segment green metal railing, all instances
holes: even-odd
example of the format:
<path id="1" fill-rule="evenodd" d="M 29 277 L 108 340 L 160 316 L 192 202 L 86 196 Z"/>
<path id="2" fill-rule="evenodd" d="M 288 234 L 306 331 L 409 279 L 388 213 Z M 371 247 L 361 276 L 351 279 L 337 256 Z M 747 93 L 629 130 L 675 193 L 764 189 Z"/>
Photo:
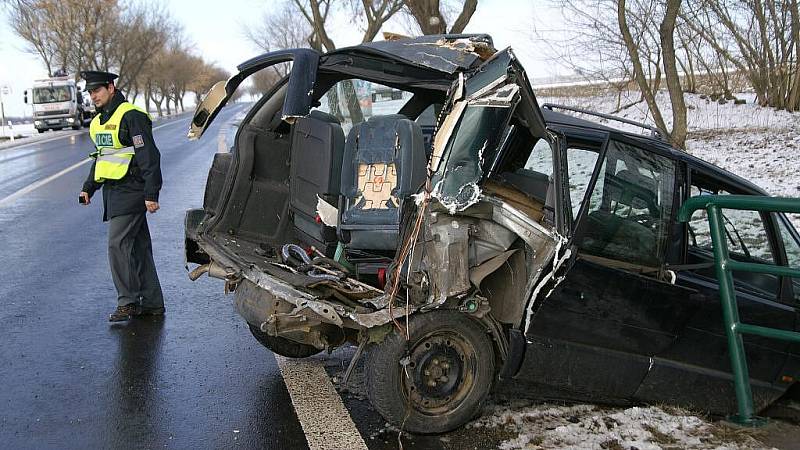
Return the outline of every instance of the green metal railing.
<path id="1" fill-rule="evenodd" d="M 732 275 L 733 271 L 771 274 L 779 276 L 800 278 L 800 270 L 771 264 L 746 263 L 731 259 L 725 238 L 724 220 L 720 210 L 728 209 L 770 212 L 800 213 L 800 199 L 757 196 L 729 195 L 706 195 L 689 198 L 678 211 L 678 222 L 687 222 L 695 210 L 706 209 L 711 235 L 724 322 L 739 413 L 730 417 L 730 421 L 738 424 L 750 426 L 761 426 L 767 421 L 755 415 L 752 393 L 749 381 L 749 375 L 742 335 L 748 334 L 800 343 L 800 333 L 742 323 L 740 319 Z"/>

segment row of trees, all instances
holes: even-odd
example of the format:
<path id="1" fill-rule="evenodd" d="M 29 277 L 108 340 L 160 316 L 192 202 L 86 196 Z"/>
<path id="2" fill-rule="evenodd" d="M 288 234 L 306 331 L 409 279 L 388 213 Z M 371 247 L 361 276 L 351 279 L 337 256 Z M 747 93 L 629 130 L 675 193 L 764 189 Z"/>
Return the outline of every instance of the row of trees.
<path id="1" fill-rule="evenodd" d="M 154 105 L 159 114 L 183 108 L 183 98 L 188 91 L 199 97 L 216 81 L 229 77 L 223 69 L 208 63 L 190 51 L 182 29 L 170 16 L 162 5 L 126 0 L 6 0 L 5 4 L 12 29 L 29 45 L 31 51 L 39 56 L 50 76 L 59 71 L 77 74 L 83 70 L 113 71 L 121 75 L 116 83 L 119 89 L 128 93 L 133 102 L 141 95 L 148 110 Z"/>
<path id="2" fill-rule="evenodd" d="M 338 47 L 330 33 L 332 18 L 337 13 L 352 18 L 352 23 L 362 31 L 361 43 L 372 42 L 386 22 L 397 17 L 409 35 L 428 34 L 461 33 L 476 11 L 478 0 L 288 0 L 284 0 L 279 5 L 266 12 L 258 25 L 245 30 L 247 39 L 259 49 L 266 52 L 289 48 L 309 47 L 322 51 L 332 51 Z M 272 71 L 263 71 L 254 75 L 251 94 L 259 94 L 265 92 L 287 72 L 288 66 L 273 66 Z M 335 105 L 339 104 L 334 99 L 328 98 Z"/>
<path id="3" fill-rule="evenodd" d="M 673 144 L 683 148 L 687 136 L 686 109 L 683 99 L 684 92 L 696 92 L 701 89 L 724 98 L 733 99 L 731 82 L 737 77 L 744 78 L 755 93 L 758 104 L 794 111 L 800 110 L 800 17 L 797 0 L 552 0 L 563 12 L 565 30 L 555 34 L 538 33 L 538 38 L 552 43 L 553 53 L 560 61 L 593 79 L 607 79 L 623 90 L 631 80 L 636 83 L 657 127 L 664 131 Z M 654 98 L 664 80 L 670 96 L 672 120 L 670 124 Z M 628 105 L 617 105 L 620 110 Z"/>

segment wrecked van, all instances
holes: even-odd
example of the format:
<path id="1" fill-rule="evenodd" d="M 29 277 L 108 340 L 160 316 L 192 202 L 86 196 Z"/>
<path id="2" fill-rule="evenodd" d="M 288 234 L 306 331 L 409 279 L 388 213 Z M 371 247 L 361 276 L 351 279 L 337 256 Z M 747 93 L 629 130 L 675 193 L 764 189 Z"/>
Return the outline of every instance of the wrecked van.
<path id="1" fill-rule="evenodd" d="M 202 207 L 186 214 L 186 258 L 192 280 L 206 274 L 224 281 L 224 291 L 234 293 L 234 306 L 259 342 L 277 354 L 298 359 L 348 344 L 358 346 L 344 380 L 363 356 L 367 393 L 375 408 L 390 422 L 414 433 L 445 433 L 474 418 L 494 384 L 508 379 L 507 388 L 546 398 L 619 403 L 666 402 L 722 413 L 736 409 L 708 234 L 702 212 L 686 226 L 674 220 L 682 200 L 703 193 L 761 194 L 752 184 L 672 148 L 655 137 L 619 131 L 559 112 L 556 106 L 541 108 L 512 49 L 496 50 L 488 35 L 446 35 L 368 43 L 323 54 L 307 48 L 266 53 L 240 65 L 238 74 L 215 85 L 196 109 L 188 137 L 199 138 L 244 78 L 277 64 L 292 64 L 290 73 L 256 103 L 241 122 L 231 152 L 214 155 Z M 737 257 L 800 265 L 799 236 L 785 216 L 731 211 L 729 235 Z M 743 274 L 737 280 L 743 321 L 797 330 L 800 283 L 769 275 Z M 747 337 L 747 352 L 756 404 L 764 408 L 788 391 L 800 369 L 797 345 Z"/>

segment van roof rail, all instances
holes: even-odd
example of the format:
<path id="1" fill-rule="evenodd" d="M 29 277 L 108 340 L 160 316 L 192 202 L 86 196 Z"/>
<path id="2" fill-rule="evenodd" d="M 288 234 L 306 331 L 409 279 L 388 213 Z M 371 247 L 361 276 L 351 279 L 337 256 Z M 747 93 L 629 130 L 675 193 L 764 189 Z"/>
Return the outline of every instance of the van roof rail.
<path id="1" fill-rule="evenodd" d="M 570 106 L 548 103 L 546 103 L 541 106 L 552 111 L 556 109 L 574 112 L 584 114 L 631 125 L 647 130 L 651 133 L 651 136 L 659 140 L 664 141 L 664 135 L 658 128 L 639 122 L 607 114 Z"/>

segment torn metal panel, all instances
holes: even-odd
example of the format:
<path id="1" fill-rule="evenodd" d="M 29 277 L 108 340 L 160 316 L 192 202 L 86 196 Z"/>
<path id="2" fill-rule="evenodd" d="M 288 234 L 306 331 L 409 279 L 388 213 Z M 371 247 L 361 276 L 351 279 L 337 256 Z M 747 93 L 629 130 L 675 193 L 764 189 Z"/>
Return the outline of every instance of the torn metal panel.
<path id="1" fill-rule="evenodd" d="M 546 283 L 555 277 L 557 272 L 560 268 L 571 256 L 571 249 L 568 248 L 560 257 L 556 257 L 559 253 L 562 247 L 567 242 L 566 238 L 560 236 L 553 253 L 553 257 L 549 259 L 553 261 L 552 269 L 546 272 L 537 282 L 528 302 L 528 309 L 525 320 L 525 334 L 528 335 L 530 324 L 537 305 L 540 300 L 539 293 Z"/>
<path id="2" fill-rule="evenodd" d="M 470 270 L 469 278 L 474 287 L 479 287 L 484 278 L 493 273 L 505 263 L 517 250 L 515 249 L 504 252 L 493 257 Z"/>
<path id="3" fill-rule="evenodd" d="M 405 307 L 397 307 L 392 310 L 391 315 L 387 306 L 387 308 L 374 312 L 361 314 L 349 313 L 348 317 L 360 325 L 369 328 L 380 326 L 391 322 L 393 317 L 396 319 L 404 317 L 407 313 Z M 408 314 L 413 313 L 417 308 L 412 305 L 410 305 L 408 309 Z"/>
<path id="4" fill-rule="evenodd" d="M 428 237 L 425 249 L 426 262 L 431 292 L 434 297 L 433 303 L 441 303 L 449 297 L 465 293 L 470 289 L 468 256 L 469 230 L 472 221 L 467 218 L 455 217 L 435 213 L 430 215 L 426 230 Z"/>
<path id="5" fill-rule="evenodd" d="M 492 216 L 492 221 L 512 231 L 518 236 L 538 254 L 548 247 L 555 247 L 555 242 L 560 238 L 555 232 L 543 226 L 524 214 L 501 199 L 490 196 L 483 196 L 482 201 L 493 205 Z"/>
<path id="6" fill-rule="evenodd" d="M 470 231 L 469 263 L 470 267 L 475 267 L 509 249 L 518 236 L 510 230 L 489 220 L 478 220 L 477 223 L 471 226 Z"/>
<path id="7" fill-rule="evenodd" d="M 469 105 L 492 107 L 510 107 L 518 94 L 520 87 L 514 84 L 507 85 L 490 92 L 486 95 L 477 98 L 471 101 Z"/>
<path id="8" fill-rule="evenodd" d="M 510 324 L 517 327 L 522 320 L 524 313 L 528 278 L 533 275 L 527 269 L 526 262 L 530 255 L 530 249 L 526 248 L 524 252 L 518 249 L 510 250 L 511 254 L 499 268 L 480 281 L 480 290 L 489 300 L 492 316 L 500 322 Z"/>
<path id="9" fill-rule="evenodd" d="M 515 59 L 509 48 L 495 54 L 491 59 L 487 61 L 467 80 L 465 92 L 466 99 L 473 98 L 484 93 L 508 79 L 509 67 Z"/>
<path id="10" fill-rule="evenodd" d="M 361 48 L 367 48 L 380 53 L 390 55 L 394 58 L 450 74 L 468 69 L 495 53 L 491 37 L 485 35 L 431 35 L 408 39 L 396 39 L 366 43 L 359 46 Z"/>
<path id="11" fill-rule="evenodd" d="M 338 218 L 338 208 L 332 205 L 326 201 L 321 198 L 317 194 L 317 212 L 323 224 L 330 227 L 336 227 Z"/>
<path id="12" fill-rule="evenodd" d="M 459 102 L 455 103 L 450 113 L 445 118 L 442 124 L 436 132 L 434 140 L 433 151 L 430 161 L 430 168 L 431 172 L 436 172 L 439 168 L 440 162 L 443 156 L 447 142 L 449 141 L 466 107 L 466 102 Z"/>

